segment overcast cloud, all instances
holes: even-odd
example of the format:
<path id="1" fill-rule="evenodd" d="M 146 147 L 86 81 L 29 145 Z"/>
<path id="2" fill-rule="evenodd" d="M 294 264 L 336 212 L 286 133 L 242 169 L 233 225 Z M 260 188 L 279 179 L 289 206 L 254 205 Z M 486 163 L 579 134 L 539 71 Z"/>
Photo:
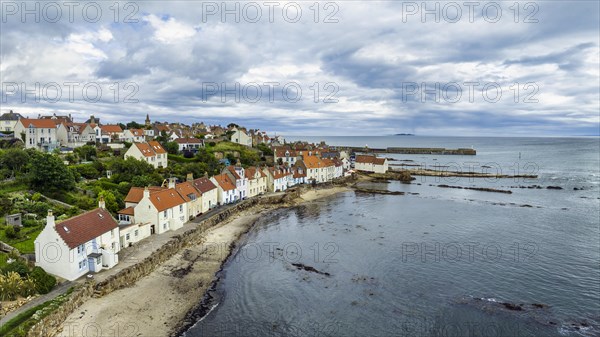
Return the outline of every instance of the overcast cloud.
<path id="1" fill-rule="evenodd" d="M 117 2 L 118 12 L 112 2 L 97 2 L 103 13 L 97 16 L 95 6 L 78 3 L 70 17 L 68 4 L 57 2 L 55 7 L 39 2 L 39 23 L 33 14 L 23 15 L 25 9 L 35 9 L 34 3 L 2 1 L 1 34 L 1 111 L 12 110 L 31 117 L 46 113 L 71 114 L 81 122 L 92 113 L 106 122 L 142 121 L 148 113 L 152 120 L 219 123 L 235 122 L 251 127 L 291 135 L 378 135 L 409 132 L 425 135 L 598 135 L 600 122 L 599 1 L 563 1 L 519 2 L 518 15 L 513 3 L 483 2 L 473 9 L 472 18 L 464 2 L 425 2 L 430 10 L 439 4 L 439 23 L 432 13 L 422 18 L 422 2 L 358 2 L 352 1 L 320 2 L 318 19 L 314 2 L 277 2 L 270 21 L 268 2 L 239 2 L 238 21 L 233 13 L 223 18 L 222 2 L 176 1 Z M 23 98 L 23 87 L 42 95 L 37 102 L 31 92 Z M 63 96 L 54 100 L 56 87 L 48 84 L 58 82 Z M 102 88 L 102 96 L 94 100 L 97 84 Z M 73 97 L 70 101 L 68 83 L 72 83 Z M 262 16 L 256 20 L 256 8 L 261 8 Z M 236 2 L 226 2 L 228 9 L 233 9 Z M 56 19 L 56 9 L 61 8 L 62 16 Z M 298 3 L 303 12 L 296 18 Z M 87 83 L 88 97 L 81 91 Z M 499 87 L 503 96 L 495 97 Z"/>

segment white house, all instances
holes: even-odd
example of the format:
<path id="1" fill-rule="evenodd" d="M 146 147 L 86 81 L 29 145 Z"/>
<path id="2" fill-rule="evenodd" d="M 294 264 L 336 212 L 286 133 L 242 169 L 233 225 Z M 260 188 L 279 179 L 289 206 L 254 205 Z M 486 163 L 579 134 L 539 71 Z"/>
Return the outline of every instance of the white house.
<path id="1" fill-rule="evenodd" d="M 139 203 L 134 207 L 135 221 L 139 223 L 150 223 L 150 234 L 161 234 L 170 230 L 176 230 L 182 227 L 187 220 L 187 205 L 185 201 L 175 189 L 171 188 L 151 193 L 147 187 L 143 192 L 143 196 Z"/>
<path id="2" fill-rule="evenodd" d="M 290 173 L 289 169 L 280 167 L 275 168 L 273 167 L 267 167 L 263 170 L 267 177 L 267 187 L 268 191 L 273 192 L 285 191 L 288 187 L 288 182 L 289 178 L 292 174 Z"/>
<path id="3" fill-rule="evenodd" d="M 343 177 L 344 173 L 344 164 L 342 160 L 338 158 L 333 158 L 332 160 L 334 164 L 334 168 L 335 166 L 333 177 L 336 178 Z"/>
<path id="4" fill-rule="evenodd" d="M 180 152 L 185 151 L 191 151 L 195 152 L 199 149 L 204 146 L 204 144 L 203 140 L 196 138 L 178 138 L 174 140 L 177 144 L 178 144 Z"/>
<path id="5" fill-rule="evenodd" d="M 149 163 L 156 168 L 166 168 L 168 164 L 168 158 L 167 151 L 161 146 L 159 142 L 155 141 L 150 141 L 147 143 L 133 143 L 132 145 L 124 155 L 125 159 L 132 157 Z"/>
<path id="6" fill-rule="evenodd" d="M 151 224 L 149 223 L 139 223 L 135 221 L 135 210 L 133 206 L 130 206 L 118 212 L 118 219 L 119 225 L 120 241 L 121 247 L 128 247 L 150 236 L 151 232 L 150 228 Z"/>
<path id="7" fill-rule="evenodd" d="M 249 167 L 245 169 L 245 175 L 248 181 L 248 192 L 247 196 L 252 197 L 266 193 L 268 191 L 267 186 L 267 176 L 261 169 L 254 167 Z"/>
<path id="8" fill-rule="evenodd" d="M 233 133 L 230 140 L 235 143 L 236 143 L 250 147 L 252 147 L 252 139 L 247 133 L 242 130 L 237 128 L 232 129 Z"/>
<path id="9" fill-rule="evenodd" d="M 24 117 L 18 113 L 14 113 L 11 109 L 8 113 L 3 113 L 5 114 L 0 115 L 0 131 L 11 132 L 13 132 L 18 120 Z"/>
<path id="10" fill-rule="evenodd" d="M 124 131 L 123 132 L 121 140 L 121 141 L 132 142 L 144 142 L 145 140 L 145 135 L 144 130 L 140 129 L 128 129 Z"/>
<path id="11" fill-rule="evenodd" d="M 218 202 L 218 189 L 216 185 L 207 177 L 195 179 L 192 182 L 192 183 L 196 189 L 200 191 L 202 195 L 201 199 L 202 201 L 202 206 L 201 213 L 205 213 L 216 206 Z"/>
<path id="12" fill-rule="evenodd" d="M 293 174 L 292 177 L 292 181 L 291 185 L 293 186 L 307 183 L 307 176 L 305 167 L 302 165 L 295 165 L 295 166 L 291 168 Z"/>
<path id="13" fill-rule="evenodd" d="M 290 166 L 294 165 L 297 159 L 297 155 L 296 151 L 281 147 L 277 147 L 274 151 L 274 159 L 275 163 L 286 164 Z"/>
<path id="14" fill-rule="evenodd" d="M 237 194 L 236 186 L 234 181 L 226 173 L 222 173 L 222 174 L 211 177 L 210 179 L 217 188 L 218 194 L 218 204 L 222 205 L 234 202 Z"/>
<path id="15" fill-rule="evenodd" d="M 248 192 L 248 179 L 245 175 L 245 170 L 239 162 L 234 166 L 228 166 L 225 172 L 230 178 L 231 180 L 235 182 L 236 190 L 236 195 L 234 200 L 242 200 L 247 198 Z"/>
<path id="16" fill-rule="evenodd" d="M 377 158 L 376 156 L 366 155 L 357 155 L 355 163 L 355 170 L 376 173 L 386 173 L 388 169 L 388 163 L 386 158 Z"/>
<path id="17" fill-rule="evenodd" d="M 202 193 L 196 189 L 192 182 L 188 181 L 182 183 L 176 184 L 170 180 L 169 183 L 169 188 L 175 188 L 175 189 L 185 201 L 187 206 L 187 218 L 190 220 L 194 218 L 202 213 Z"/>
<path id="18" fill-rule="evenodd" d="M 60 142 L 63 146 L 67 146 L 73 148 L 79 147 L 85 145 L 89 142 L 95 142 L 96 140 L 95 125 L 88 124 L 84 123 L 77 123 L 67 122 L 63 124 L 65 129 L 59 128 L 57 130 L 57 136 Z"/>
<path id="19" fill-rule="evenodd" d="M 48 211 L 47 222 L 43 230 L 35 240 L 35 248 L 36 266 L 40 266 L 47 272 L 72 281 L 90 272 L 98 272 L 103 269 L 111 268 L 118 263 L 118 253 L 120 249 L 118 224 L 108 211 L 104 209 L 103 201 L 99 201 L 101 207 L 56 224 L 52 211 Z"/>
<path id="20" fill-rule="evenodd" d="M 21 138 L 24 142 L 26 148 L 34 148 L 43 151 L 52 151 L 61 145 L 57 134 L 63 131 L 66 135 L 66 130 L 63 124 L 56 124 L 52 119 L 30 119 L 22 118 L 16 122 L 14 129 L 14 137 Z"/>
<path id="21" fill-rule="evenodd" d="M 305 169 L 307 182 L 315 181 L 316 183 L 320 183 L 327 182 L 328 174 L 327 169 L 328 171 L 327 165 L 318 157 L 308 155 L 310 156 L 304 156 L 301 162 L 299 162 Z"/>
<path id="22" fill-rule="evenodd" d="M 121 127 L 117 124 L 113 125 L 105 125 L 99 126 L 97 125 L 95 129 L 96 133 L 96 141 L 103 143 L 110 143 L 114 141 L 114 140 L 118 140 L 123 138 L 123 131 Z"/>

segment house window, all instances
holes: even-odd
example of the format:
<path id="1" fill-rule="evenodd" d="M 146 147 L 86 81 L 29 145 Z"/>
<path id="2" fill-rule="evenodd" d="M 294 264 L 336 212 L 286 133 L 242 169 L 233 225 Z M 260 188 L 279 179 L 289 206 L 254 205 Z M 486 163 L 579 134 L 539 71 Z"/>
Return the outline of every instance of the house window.
<path id="1" fill-rule="evenodd" d="M 126 240 L 130 240 L 130 235 L 128 232 L 126 235 Z"/>
<path id="2" fill-rule="evenodd" d="M 163 213 L 163 215 L 166 219 L 167 215 L 167 211 L 166 209 Z"/>
<path id="3" fill-rule="evenodd" d="M 83 260 L 79 262 L 79 270 L 83 270 L 86 266 L 86 260 Z"/>
<path id="4" fill-rule="evenodd" d="M 163 225 L 163 229 L 167 229 L 167 223 L 164 223 Z"/>
<path id="5" fill-rule="evenodd" d="M 84 244 L 83 244 L 79 246 L 78 245 L 77 250 L 78 254 L 82 254 L 80 253 L 84 252 Z"/>
<path id="6" fill-rule="evenodd" d="M 183 205 L 179 205 L 180 214 L 181 213 L 183 212 Z"/>
<path id="7" fill-rule="evenodd" d="M 134 232 L 134 236 L 137 237 L 138 236 L 138 232 L 140 231 L 136 230 Z"/>

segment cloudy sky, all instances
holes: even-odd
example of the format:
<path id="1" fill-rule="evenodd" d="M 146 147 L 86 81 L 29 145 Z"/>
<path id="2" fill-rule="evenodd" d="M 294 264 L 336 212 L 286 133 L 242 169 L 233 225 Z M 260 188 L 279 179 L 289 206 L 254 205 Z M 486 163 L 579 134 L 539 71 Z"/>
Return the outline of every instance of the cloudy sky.
<path id="1" fill-rule="evenodd" d="M 1 2 L 1 111 L 12 110 L 31 117 L 43 113 L 71 114 L 80 122 L 92 114 L 107 122 L 143 121 L 147 113 L 154 120 L 225 124 L 233 122 L 286 135 L 380 135 L 409 132 L 424 135 L 519 135 L 534 136 L 599 135 L 600 105 L 599 1 L 481 2 L 475 7 L 459 2 L 415 2 L 388 1 L 378 2 L 341 1 L 333 2 L 225 2 L 177 1 L 115 2 L 28 3 L 5 1 Z"/>

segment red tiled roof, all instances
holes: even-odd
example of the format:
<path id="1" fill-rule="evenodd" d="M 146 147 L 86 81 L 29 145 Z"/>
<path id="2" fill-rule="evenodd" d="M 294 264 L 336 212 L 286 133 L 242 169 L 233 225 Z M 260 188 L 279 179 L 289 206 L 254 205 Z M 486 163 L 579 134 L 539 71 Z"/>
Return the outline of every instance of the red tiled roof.
<path id="1" fill-rule="evenodd" d="M 228 166 L 227 168 L 230 173 L 232 173 L 233 177 L 237 180 L 242 179 L 235 169 L 235 167 L 233 166 Z"/>
<path id="2" fill-rule="evenodd" d="M 255 168 L 257 167 L 249 167 L 245 169 L 245 177 L 248 179 L 254 179 L 256 172 L 260 172 L 259 173 L 261 177 L 266 177 L 266 174 L 260 169 Z"/>
<path id="3" fill-rule="evenodd" d="M 185 203 L 185 201 L 179 194 L 175 189 L 168 189 L 150 194 L 150 200 L 159 212 Z"/>
<path id="4" fill-rule="evenodd" d="M 280 179 L 286 177 L 290 175 L 290 173 L 285 170 L 269 167 L 269 171 L 275 180 L 276 179 Z"/>
<path id="5" fill-rule="evenodd" d="M 32 124 L 34 128 L 56 128 L 57 124 L 53 120 L 49 119 L 29 119 L 23 118 L 20 120 L 23 125 L 27 128 Z"/>
<path id="6" fill-rule="evenodd" d="M 144 130 L 140 129 L 129 129 L 129 130 L 133 135 L 138 137 L 143 136 L 144 136 Z"/>
<path id="7" fill-rule="evenodd" d="M 191 182 L 183 182 L 183 183 L 176 184 L 175 189 L 186 202 L 191 201 L 190 195 L 194 194 L 197 198 L 201 196 L 201 192 L 198 191 Z"/>
<path id="8" fill-rule="evenodd" d="M 101 129 L 103 132 L 112 133 L 118 133 L 123 132 L 122 128 L 118 125 L 103 125 L 102 124 Z"/>
<path id="9" fill-rule="evenodd" d="M 131 215 L 133 216 L 134 214 L 134 207 L 130 206 L 131 207 L 128 207 L 119 211 L 118 210 L 118 214 Z"/>
<path id="10" fill-rule="evenodd" d="M 98 208 L 93 210 L 66 220 L 55 225 L 55 229 L 60 236 L 70 249 L 72 249 L 93 239 L 98 237 L 105 233 L 117 228 L 118 224 L 108 211 L 102 208 Z"/>
<path id="11" fill-rule="evenodd" d="M 368 163 L 378 165 L 384 165 L 386 159 L 384 158 L 378 158 L 374 156 L 364 155 L 357 155 L 356 158 L 356 163 Z"/>
<path id="12" fill-rule="evenodd" d="M 158 141 L 149 141 L 148 144 L 152 147 L 153 151 L 157 153 L 158 154 L 162 154 L 167 153 L 167 152 Z"/>
<path id="13" fill-rule="evenodd" d="M 315 156 L 305 156 L 303 159 L 303 161 L 308 169 L 313 169 L 318 168 L 325 167 L 325 165 L 321 160 L 321 159 Z"/>
<path id="14" fill-rule="evenodd" d="M 224 191 L 227 191 L 235 189 L 235 183 L 231 181 L 230 177 L 226 174 L 221 174 L 213 177 Z"/>
<path id="15" fill-rule="evenodd" d="M 139 203 L 140 201 L 143 197 L 144 188 L 140 187 L 132 187 L 129 191 L 126 197 L 125 196 L 124 202 Z M 148 187 L 150 194 L 160 191 L 164 190 L 164 187 L 151 186 L 149 187 Z"/>
<path id="16" fill-rule="evenodd" d="M 175 139 L 175 142 L 179 144 L 202 144 L 202 140 L 201 140 L 197 138 L 179 138 Z"/>
<path id="17" fill-rule="evenodd" d="M 200 178 L 193 180 L 193 184 L 195 188 L 199 190 L 202 193 L 207 193 L 207 192 L 217 188 L 210 179 L 206 178 L 202 177 L 204 178 Z"/>
<path id="18" fill-rule="evenodd" d="M 145 157 L 152 157 L 156 155 L 155 151 L 152 148 L 148 143 L 134 143 L 134 144 Z"/>

